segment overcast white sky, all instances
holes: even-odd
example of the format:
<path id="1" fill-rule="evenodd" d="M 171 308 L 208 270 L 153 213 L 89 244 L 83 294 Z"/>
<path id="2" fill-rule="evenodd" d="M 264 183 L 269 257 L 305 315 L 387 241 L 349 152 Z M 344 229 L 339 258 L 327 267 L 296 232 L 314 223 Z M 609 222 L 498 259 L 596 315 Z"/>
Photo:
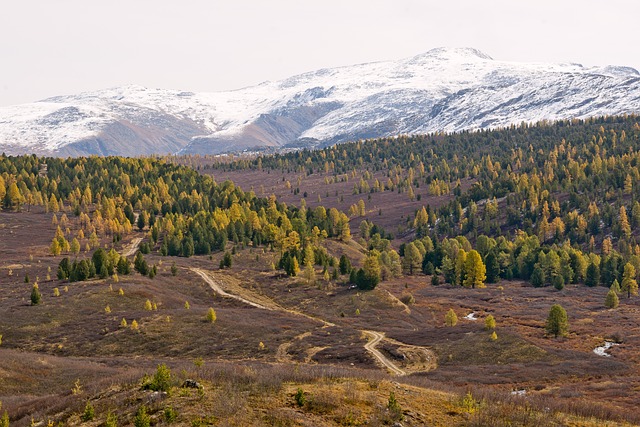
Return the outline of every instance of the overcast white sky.
<path id="1" fill-rule="evenodd" d="M 442 46 L 478 48 L 496 59 L 538 62 L 578 62 L 587 65 L 628 65 L 640 69 L 639 28 L 640 0 L 468 0 L 320 0 L 314 1 L 292 0 L 2 0 L 0 11 L 0 106 L 28 102 L 52 96 L 129 84 L 196 91 L 215 91 L 239 88 L 320 68 L 408 57 Z"/>

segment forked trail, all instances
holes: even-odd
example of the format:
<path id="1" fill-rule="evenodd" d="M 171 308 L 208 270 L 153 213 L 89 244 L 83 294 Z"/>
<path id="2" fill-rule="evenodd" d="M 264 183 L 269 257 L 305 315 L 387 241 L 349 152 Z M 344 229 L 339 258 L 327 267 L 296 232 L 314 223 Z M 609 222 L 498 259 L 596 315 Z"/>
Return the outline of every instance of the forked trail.
<path id="1" fill-rule="evenodd" d="M 323 323 L 323 327 L 332 327 L 336 324 L 300 312 L 282 307 L 267 297 L 252 292 L 239 286 L 235 286 L 230 283 L 223 282 L 223 278 L 219 278 L 215 273 L 198 268 L 190 268 L 190 270 L 199 275 L 209 286 L 213 291 L 224 297 L 232 298 L 254 307 L 261 309 L 274 311 L 275 310 L 305 317 L 309 319 Z M 375 347 L 384 337 L 385 334 L 373 331 L 361 331 L 372 338 L 364 347 L 369 352 L 384 366 L 393 373 L 400 376 L 406 375 L 406 372 L 398 367 Z M 278 351 L 278 360 L 283 360 L 287 349 L 292 343 L 284 343 Z M 309 333 L 305 333 L 295 338 L 300 340 L 309 335 Z M 230 293 L 225 289 L 233 289 L 234 293 Z"/>

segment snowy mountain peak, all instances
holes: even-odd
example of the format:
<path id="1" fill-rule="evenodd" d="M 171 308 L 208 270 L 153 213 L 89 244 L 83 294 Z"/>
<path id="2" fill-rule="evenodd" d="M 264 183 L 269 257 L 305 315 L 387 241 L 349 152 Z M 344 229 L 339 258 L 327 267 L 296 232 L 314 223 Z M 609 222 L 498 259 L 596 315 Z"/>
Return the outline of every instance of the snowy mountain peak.
<path id="1" fill-rule="evenodd" d="M 416 56 L 412 59 L 425 59 L 445 61 L 476 61 L 480 60 L 491 61 L 494 59 L 478 49 L 467 47 L 460 48 L 444 47 L 438 47 L 430 50 L 422 54 Z"/>
<path id="2" fill-rule="evenodd" d="M 276 82 L 265 82 L 255 86 L 227 92 L 201 93 L 149 88 L 133 85 L 52 98 L 29 104 L 0 108 L 0 152 L 11 154 L 30 152 L 58 155 L 141 155 L 159 153 L 218 153 L 251 149 L 323 146 L 349 140 L 405 134 L 499 127 L 515 123 L 640 112 L 640 73 L 633 68 L 621 66 L 587 67 L 577 64 L 516 63 L 497 60 L 474 48 L 437 48 L 408 59 L 370 63 L 313 71 Z"/>

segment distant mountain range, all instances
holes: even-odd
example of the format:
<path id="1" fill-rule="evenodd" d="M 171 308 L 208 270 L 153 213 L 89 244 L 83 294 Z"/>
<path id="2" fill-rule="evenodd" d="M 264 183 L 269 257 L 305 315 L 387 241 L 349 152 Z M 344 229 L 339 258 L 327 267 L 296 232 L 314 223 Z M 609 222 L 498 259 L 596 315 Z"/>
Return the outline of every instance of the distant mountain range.
<path id="1" fill-rule="evenodd" d="M 213 154 L 266 148 L 319 147 L 351 140 L 395 135 L 490 128 L 528 122 L 640 112 L 640 73 L 633 68 L 620 66 L 587 67 L 577 64 L 516 63 L 495 60 L 480 51 L 469 48 L 439 48 L 408 59 L 371 63 L 314 71 L 275 82 L 268 82 L 234 91 L 210 93 L 197 93 L 130 86 L 52 98 L 32 103 L 0 108 L 0 151 L 10 154 L 33 153 L 61 156 L 102 155 L 121 155 L 128 156 L 175 153 Z"/>

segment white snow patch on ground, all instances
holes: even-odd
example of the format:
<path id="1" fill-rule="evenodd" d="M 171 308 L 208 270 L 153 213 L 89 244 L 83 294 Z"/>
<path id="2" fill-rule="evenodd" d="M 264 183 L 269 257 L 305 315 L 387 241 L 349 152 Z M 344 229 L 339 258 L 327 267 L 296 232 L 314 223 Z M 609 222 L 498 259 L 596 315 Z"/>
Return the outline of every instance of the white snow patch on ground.
<path id="1" fill-rule="evenodd" d="M 609 341 L 605 341 L 604 345 L 595 348 L 593 351 L 596 355 L 604 357 L 610 357 L 612 356 L 606 352 L 612 347 L 620 344 Z"/>

